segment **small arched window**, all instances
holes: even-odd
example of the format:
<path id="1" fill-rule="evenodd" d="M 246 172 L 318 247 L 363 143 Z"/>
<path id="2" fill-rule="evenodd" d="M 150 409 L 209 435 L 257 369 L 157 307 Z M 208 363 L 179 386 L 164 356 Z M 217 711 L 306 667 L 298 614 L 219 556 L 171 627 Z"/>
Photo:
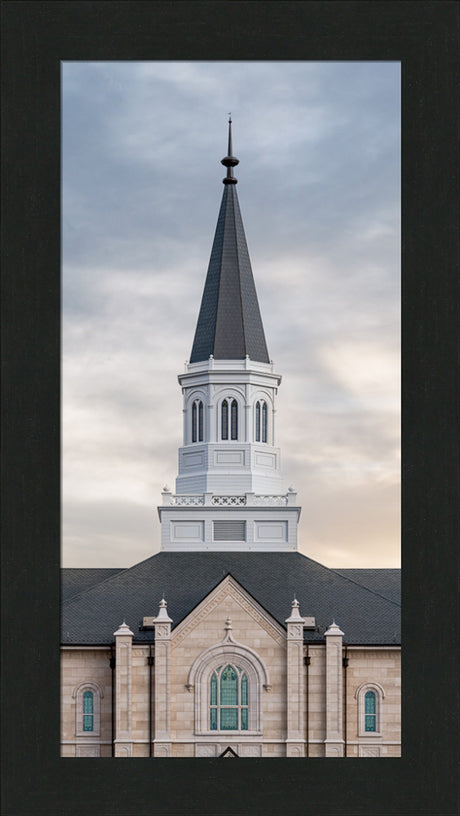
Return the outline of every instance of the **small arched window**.
<path id="1" fill-rule="evenodd" d="M 91 681 L 87 681 L 82 683 L 73 690 L 72 697 L 75 701 L 75 731 L 76 737 L 97 737 L 100 733 L 101 700 L 104 696 L 102 687 Z"/>
<path id="2" fill-rule="evenodd" d="M 237 401 L 233 398 L 231 405 L 231 440 L 238 440 L 238 406 Z"/>
<path id="3" fill-rule="evenodd" d="M 267 403 L 263 401 L 262 406 L 262 442 L 265 443 L 267 442 Z"/>
<path id="4" fill-rule="evenodd" d="M 377 682 L 365 682 L 356 690 L 355 695 L 358 705 L 358 736 L 365 737 L 374 736 L 381 737 L 382 733 L 382 718 L 383 702 L 385 695 L 384 689 Z"/>
<path id="5" fill-rule="evenodd" d="M 248 708 L 249 704 L 248 685 L 248 679 L 246 673 L 239 667 L 228 664 L 224 669 L 221 665 L 211 674 L 210 685 L 210 730 L 221 731 L 243 731 L 248 730 Z"/>
<path id="6" fill-rule="evenodd" d="M 255 409 L 255 438 L 256 442 L 261 442 L 266 443 L 267 441 L 268 418 L 267 403 L 264 401 L 257 401 Z"/>
<path id="7" fill-rule="evenodd" d="M 82 696 L 82 705 L 83 709 L 82 713 L 83 719 L 83 731 L 88 732 L 94 731 L 94 699 L 92 691 L 86 690 Z"/>
<path id="8" fill-rule="evenodd" d="M 225 399 L 222 404 L 221 411 L 221 436 L 222 440 L 228 440 L 228 401 Z"/>
<path id="9" fill-rule="evenodd" d="M 194 400 L 192 407 L 192 443 L 199 442 L 203 441 L 203 404 L 201 400 Z"/>

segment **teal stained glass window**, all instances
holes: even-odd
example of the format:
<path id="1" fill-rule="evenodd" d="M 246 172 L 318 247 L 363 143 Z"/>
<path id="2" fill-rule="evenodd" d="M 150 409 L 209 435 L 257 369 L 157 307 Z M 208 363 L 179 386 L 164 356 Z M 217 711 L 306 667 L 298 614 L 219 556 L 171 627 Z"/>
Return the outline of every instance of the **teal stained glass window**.
<path id="1" fill-rule="evenodd" d="M 211 690 L 210 700 L 211 706 L 213 706 L 217 705 L 217 678 L 215 673 L 214 673 L 211 678 L 211 685 L 210 692 Z"/>
<path id="2" fill-rule="evenodd" d="M 221 730 L 238 730 L 238 708 L 221 708 L 221 722 L 220 724 Z"/>
<path id="3" fill-rule="evenodd" d="M 223 671 L 221 675 L 221 683 L 220 685 L 221 697 L 220 701 L 222 705 L 238 705 L 238 680 L 236 672 L 231 666 L 227 666 Z"/>
<path id="4" fill-rule="evenodd" d="M 243 674 L 241 681 L 241 704 L 247 706 L 248 704 L 248 683 L 246 674 Z"/>
<path id="5" fill-rule="evenodd" d="M 228 665 L 223 668 L 219 666 L 212 674 L 210 680 L 210 730 L 248 730 L 248 678 L 241 668 Z"/>
<path id="6" fill-rule="evenodd" d="M 93 693 L 90 691 L 85 691 L 82 698 L 83 710 L 83 731 L 94 731 L 94 710 Z"/>
<path id="7" fill-rule="evenodd" d="M 222 404 L 221 413 L 221 438 L 224 440 L 228 440 L 228 403 L 225 399 Z"/>
<path id="8" fill-rule="evenodd" d="M 375 692 L 371 691 L 367 691 L 365 695 L 365 732 L 376 732 L 376 697 Z"/>

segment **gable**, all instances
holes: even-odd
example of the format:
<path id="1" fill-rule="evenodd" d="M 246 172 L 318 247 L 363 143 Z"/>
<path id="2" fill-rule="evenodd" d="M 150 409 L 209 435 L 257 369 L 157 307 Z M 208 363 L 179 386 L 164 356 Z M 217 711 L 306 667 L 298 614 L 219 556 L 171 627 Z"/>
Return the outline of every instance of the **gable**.
<path id="1" fill-rule="evenodd" d="M 231 575 L 227 575 L 220 584 L 207 595 L 173 631 L 172 636 L 172 645 L 177 646 L 202 624 L 206 626 L 206 622 L 216 610 L 222 609 L 222 632 L 225 619 L 229 616 L 235 618 L 235 610 L 242 610 L 243 614 L 252 622 L 253 632 L 258 628 L 264 630 L 279 646 L 285 643 L 286 633 L 282 626 L 273 618 L 262 607 Z"/>

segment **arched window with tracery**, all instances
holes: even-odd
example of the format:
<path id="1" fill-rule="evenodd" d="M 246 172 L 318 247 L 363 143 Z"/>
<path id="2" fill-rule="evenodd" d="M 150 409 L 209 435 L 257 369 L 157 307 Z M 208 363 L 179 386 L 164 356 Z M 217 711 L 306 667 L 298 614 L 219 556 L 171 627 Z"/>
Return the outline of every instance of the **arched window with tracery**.
<path id="1" fill-rule="evenodd" d="M 201 400 L 194 400 L 192 407 L 192 443 L 199 442 L 203 442 L 203 404 Z"/>
<path id="2" fill-rule="evenodd" d="M 207 649 L 196 658 L 189 671 L 187 689 L 195 695 L 195 734 L 204 734 L 236 732 L 247 734 L 263 734 L 262 692 L 271 690 L 270 681 L 266 667 L 257 654 L 251 649 L 229 639 Z"/>
<path id="3" fill-rule="evenodd" d="M 248 712 L 249 708 L 248 677 L 241 667 L 229 664 L 224 667 L 218 666 L 211 676 L 210 681 L 210 730 L 231 731 L 243 731 L 248 730 Z"/>

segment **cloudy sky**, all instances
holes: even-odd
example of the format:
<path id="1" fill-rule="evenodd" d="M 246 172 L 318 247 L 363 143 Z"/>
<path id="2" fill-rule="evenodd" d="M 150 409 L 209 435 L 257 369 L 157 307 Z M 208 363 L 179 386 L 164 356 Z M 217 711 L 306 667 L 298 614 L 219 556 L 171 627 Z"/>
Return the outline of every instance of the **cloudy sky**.
<path id="1" fill-rule="evenodd" d="M 63 565 L 127 567 L 159 551 L 159 525 L 156 509 L 164 483 L 174 486 L 182 427 L 182 402 L 177 377 L 190 353 L 223 188 L 221 158 L 226 154 L 227 114 L 232 112 L 239 198 L 270 355 L 283 379 L 278 395 L 277 434 L 286 486 L 293 485 L 303 508 L 299 528 L 299 551 L 331 567 L 399 566 L 400 457 L 399 453 L 400 177 L 400 65 L 393 62 L 65 62 L 62 67 L 63 264 Z"/>

